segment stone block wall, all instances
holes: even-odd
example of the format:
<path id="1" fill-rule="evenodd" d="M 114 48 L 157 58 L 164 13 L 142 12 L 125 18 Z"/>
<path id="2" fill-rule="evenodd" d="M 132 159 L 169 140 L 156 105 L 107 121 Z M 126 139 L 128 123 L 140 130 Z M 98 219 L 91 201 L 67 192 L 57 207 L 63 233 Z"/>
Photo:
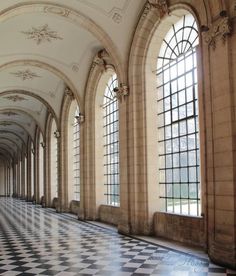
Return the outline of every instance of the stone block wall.
<path id="1" fill-rule="evenodd" d="M 75 200 L 72 200 L 70 204 L 70 211 L 73 215 L 74 214 L 78 215 L 79 214 L 80 206 L 80 202 Z"/>
<path id="2" fill-rule="evenodd" d="M 120 208 L 118 207 L 102 205 L 99 208 L 99 219 L 100 221 L 109 223 L 114 225 L 118 225 L 119 224 L 120 216 Z"/>
<path id="3" fill-rule="evenodd" d="M 198 246 L 205 247 L 204 221 L 204 219 L 199 217 L 192 217 L 180 215 L 172 214 L 168 213 L 156 212 L 154 215 L 154 235 L 158 236 L 185 243 Z"/>

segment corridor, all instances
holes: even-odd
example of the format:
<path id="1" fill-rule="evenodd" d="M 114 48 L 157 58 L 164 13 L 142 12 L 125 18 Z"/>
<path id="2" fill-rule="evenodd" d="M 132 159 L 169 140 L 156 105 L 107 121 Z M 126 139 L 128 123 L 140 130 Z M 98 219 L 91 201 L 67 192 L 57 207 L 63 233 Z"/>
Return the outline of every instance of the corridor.
<path id="1" fill-rule="evenodd" d="M 206 259 L 202 259 L 183 253 L 152 245 L 140 240 L 121 235 L 110 229 L 106 229 L 89 223 L 78 221 L 63 214 L 59 214 L 49 209 L 45 209 L 20 200 L 0 197 L 0 275 L 61 275 L 67 276 L 80 275 L 166 275 L 192 276 L 196 275 L 200 276 L 209 275 L 215 276 L 226 275 L 236 275 L 236 272 L 222 268 L 211 263 Z"/>

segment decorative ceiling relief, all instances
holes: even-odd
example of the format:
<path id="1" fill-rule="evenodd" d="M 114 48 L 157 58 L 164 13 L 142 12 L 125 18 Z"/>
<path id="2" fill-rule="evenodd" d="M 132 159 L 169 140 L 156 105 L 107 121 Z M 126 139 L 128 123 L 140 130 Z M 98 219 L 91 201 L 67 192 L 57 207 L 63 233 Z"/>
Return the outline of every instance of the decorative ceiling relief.
<path id="1" fill-rule="evenodd" d="M 49 94 L 51 98 L 55 98 L 55 93 L 51 92 L 49 92 Z"/>
<path id="2" fill-rule="evenodd" d="M 79 64 L 77 63 L 73 63 L 71 68 L 72 68 L 73 73 L 74 72 L 78 72 L 79 70 Z"/>
<path id="3" fill-rule="evenodd" d="M 12 95 L 10 96 L 4 97 L 4 98 L 14 102 L 20 102 L 26 100 L 27 100 L 27 99 L 18 95 Z"/>
<path id="4" fill-rule="evenodd" d="M 10 111 L 3 111 L 5 112 L 1 112 L 0 114 L 5 115 L 10 117 L 11 116 L 17 116 L 18 114 L 14 112 Z"/>
<path id="5" fill-rule="evenodd" d="M 26 70 L 20 70 L 16 72 L 13 72 L 9 73 L 17 77 L 22 79 L 22 81 L 29 80 L 31 80 L 35 78 L 42 77 L 33 72 L 28 69 Z"/>
<path id="6" fill-rule="evenodd" d="M 112 18 L 114 22 L 118 24 L 122 21 L 122 17 L 121 14 L 117 13 L 114 13 L 113 17 Z"/>
<path id="7" fill-rule="evenodd" d="M 50 28 L 47 23 L 45 25 L 38 27 L 31 27 L 31 30 L 26 31 L 22 31 L 22 33 L 26 35 L 28 39 L 31 39 L 35 41 L 37 45 L 40 45 L 42 43 L 47 42 L 51 42 L 54 40 L 62 40 L 63 38 L 59 36 L 57 32 L 50 29 Z"/>
<path id="8" fill-rule="evenodd" d="M 68 17 L 70 13 L 70 10 L 66 9 L 67 8 L 57 7 L 49 6 L 45 6 L 44 8 L 44 12 L 46 13 L 50 13 L 58 15 L 64 17 Z"/>

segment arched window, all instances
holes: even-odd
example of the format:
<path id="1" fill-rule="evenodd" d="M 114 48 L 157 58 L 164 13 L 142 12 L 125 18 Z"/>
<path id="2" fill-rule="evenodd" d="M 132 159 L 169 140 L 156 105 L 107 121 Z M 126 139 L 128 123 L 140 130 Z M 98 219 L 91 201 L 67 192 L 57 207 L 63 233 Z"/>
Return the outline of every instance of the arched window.
<path id="1" fill-rule="evenodd" d="M 79 201 L 80 201 L 80 128 L 78 120 L 79 116 L 79 109 L 78 106 L 75 112 L 73 130 L 73 172 L 74 178 L 73 183 L 74 187 L 73 192 L 73 199 Z"/>
<path id="2" fill-rule="evenodd" d="M 159 54 L 157 64 L 158 117 L 159 173 L 160 195 L 165 211 L 190 215 L 200 215 L 200 168 L 199 147 L 198 104 L 197 70 L 196 47 L 198 44 L 198 31 L 196 22 L 191 14 L 186 14 L 178 22 L 171 27 L 163 41 Z"/>
<path id="3" fill-rule="evenodd" d="M 104 155 L 104 163 L 103 161 L 104 169 L 104 178 L 106 190 L 105 191 L 106 202 L 108 205 L 119 206 L 120 202 L 119 172 L 119 118 L 118 101 L 114 93 L 114 88 L 118 87 L 118 83 L 116 73 L 108 80 L 105 90 L 103 100 L 103 119 Z"/>

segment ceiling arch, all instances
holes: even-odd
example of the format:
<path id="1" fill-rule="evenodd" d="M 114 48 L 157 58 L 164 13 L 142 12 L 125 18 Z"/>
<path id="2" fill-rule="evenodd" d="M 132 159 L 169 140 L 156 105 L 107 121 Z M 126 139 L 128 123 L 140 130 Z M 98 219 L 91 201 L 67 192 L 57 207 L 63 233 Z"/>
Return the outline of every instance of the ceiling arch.
<path id="1" fill-rule="evenodd" d="M 33 142 L 34 140 L 33 130 L 29 127 L 26 128 L 26 127 L 19 123 L 11 120 L 9 118 L 8 120 L 2 121 L 0 123 L 0 130 L 1 132 L 1 128 L 2 126 L 6 128 L 7 127 L 16 125 L 17 126 L 30 137 Z"/>
<path id="2" fill-rule="evenodd" d="M 18 149 L 16 150 L 21 150 L 21 148 L 19 146 L 14 140 L 10 139 L 8 138 L 10 137 L 1 137 L 0 135 L 0 145 L 2 141 L 3 141 L 10 146 L 12 145 L 16 148 Z"/>
<path id="3" fill-rule="evenodd" d="M 19 139 L 18 135 L 17 137 L 16 134 L 7 132 L 1 132 L 0 135 L 0 140 L 1 138 L 5 139 L 9 139 L 10 141 L 14 141 L 14 143 L 16 143 L 19 149 L 20 148 L 22 151 L 25 147 L 25 145 L 23 140 Z"/>
<path id="4" fill-rule="evenodd" d="M 20 142 L 21 141 L 24 146 L 25 147 L 26 147 L 26 143 L 25 142 L 20 135 L 14 132 L 15 131 L 5 130 L 1 130 L 1 134 L 8 134 L 12 135 L 16 137 L 17 140 L 18 138 Z"/>
<path id="5" fill-rule="evenodd" d="M 59 17 L 78 25 L 81 26 L 90 32 L 104 45 L 106 49 L 114 60 L 117 65 L 121 63 L 121 59 L 118 52 L 117 48 L 112 40 L 108 34 L 92 19 L 84 14 L 80 11 L 65 5 L 57 3 L 53 3 L 49 1 L 37 1 L 33 3 L 22 2 L 24 3 L 19 3 L 15 5 L 11 6 L 0 12 L 0 21 L 5 21 L 12 17 L 16 16 L 20 14 L 30 13 L 34 12 L 48 14 Z"/>
<path id="6" fill-rule="evenodd" d="M 1 151 L 0 149 L 0 156 L 2 161 L 7 163 L 8 166 L 10 166 L 12 160 L 9 156 L 2 152 Z"/>
<path id="7" fill-rule="evenodd" d="M 35 122 L 35 125 L 38 125 L 39 128 L 42 133 L 44 133 L 44 129 L 40 121 L 39 122 L 35 116 L 34 116 L 29 112 L 23 109 L 21 109 L 18 107 L 16 108 L 8 108 L 0 109 L 0 119 L 2 114 L 3 115 L 10 117 L 19 116 L 22 114 L 29 117 L 31 119 Z M 4 121 L 4 118 L 1 119 Z"/>
<path id="8" fill-rule="evenodd" d="M 4 152 L 8 154 L 6 155 L 9 155 L 12 160 L 13 160 L 15 156 L 13 151 L 13 154 L 11 150 L 10 152 L 8 146 L 3 143 L 0 143 L 0 152 Z"/>
<path id="9" fill-rule="evenodd" d="M 7 137 L 15 142 L 15 137 L 21 138 L 17 143 L 22 151 L 27 147 L 29 138 L 33 144 L 37 143 L 36 134 L 38 129 L 45 138 L 48 131 L 47 122 L 51 116 L 55 120 L 56 128 L 60 131 L 63 104 L 66 95 L 72 93 L 79 106 L 83 110 L 87 80 L 89 73 L 92 68 L 94 57 L 104 47 L 111 57 L 119 75 L 125 77 L 125 68 L 129 53 L 130 45 L 134 28 L 138 20 L 137 16 L 144 6 L 144 0 L 101 0 L 97 1 L 85 0 L 72 0 L 68 1 L 60 0 L 45 1 L 41 0 L 11 0 L 7 1 L 0 1 L 0 34 L 1 38 L 0 51 L 0 132 L 7 135 L 0 135 L 0 142 L 2 137 Z M 7 116 L 12 112 L 17 114 Z"/>
<path id="10" fill-rule="evenodd" d="M 43 134 L 45 130 L 45 122 L 47 115 L 48 117 L 48 112 L 52 113 L 58 125 L 58 118 L 54 110 L 50 104 L 45 99 L 40 96 L 28 91 L 18 90 L 17 91 L 13 90 L 14 91 L 6 91 L 0 92 L 0 99 L 2 99 L 0 102 L 0 113 L 7 113 L 7 111 L 12 112 L 23 114 L 27 115 L 34 121 L 36 125 L 38 125 Z M 28 96 L 27 98 L 17 95 L 24 95 Z M 4 99 L 12 99 L 7 101 Z"/>

